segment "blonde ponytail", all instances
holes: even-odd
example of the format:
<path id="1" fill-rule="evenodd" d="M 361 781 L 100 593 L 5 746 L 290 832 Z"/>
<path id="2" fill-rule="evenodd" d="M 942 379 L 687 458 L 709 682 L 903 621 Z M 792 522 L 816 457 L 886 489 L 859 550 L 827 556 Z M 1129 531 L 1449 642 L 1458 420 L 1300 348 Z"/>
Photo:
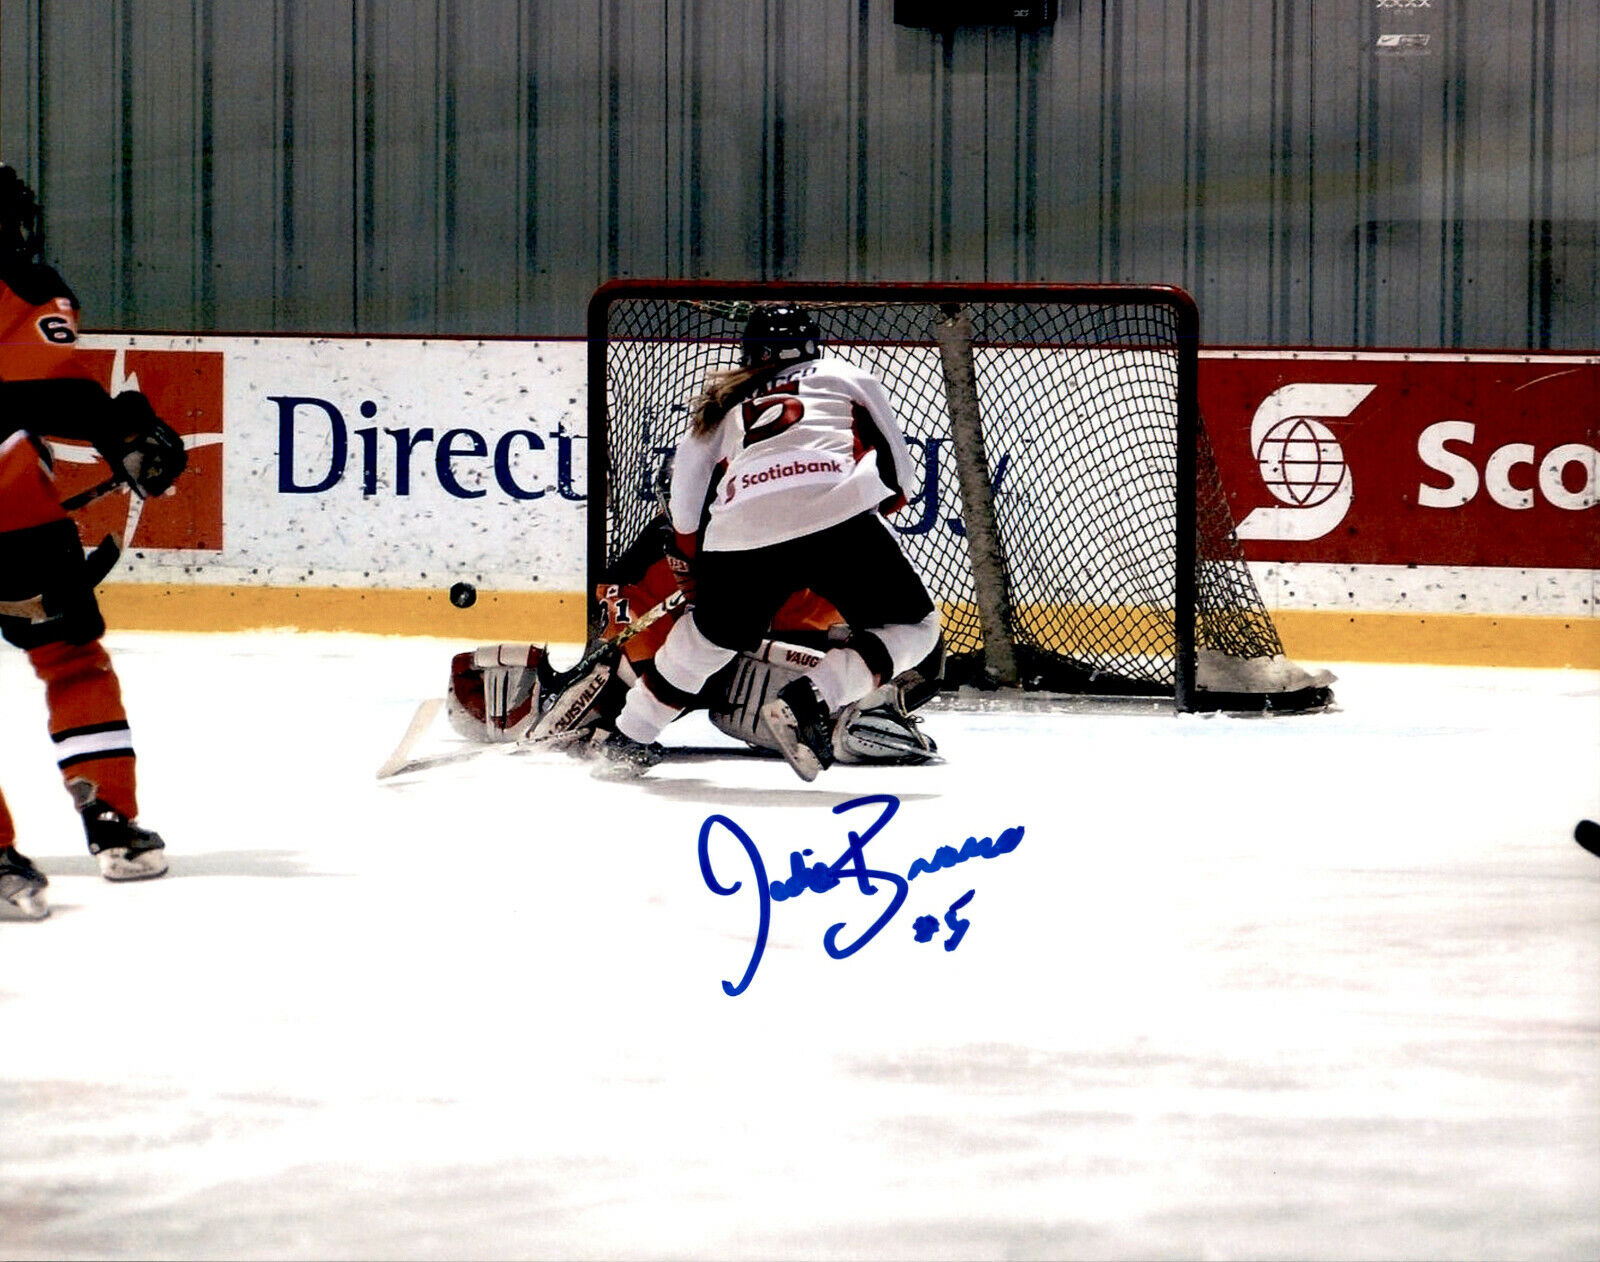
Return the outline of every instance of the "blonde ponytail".
<path id="1" fill-rule="evenodd" d="M 759 387 L 761 379 L 775 375 L 781 365 L 762 364 L 720 371 L 709 376 L 701 393 L 696 400 L 691 432 L 697 436 L 704 436 L 714 431 L 731 408 L 754 394 Z"/>

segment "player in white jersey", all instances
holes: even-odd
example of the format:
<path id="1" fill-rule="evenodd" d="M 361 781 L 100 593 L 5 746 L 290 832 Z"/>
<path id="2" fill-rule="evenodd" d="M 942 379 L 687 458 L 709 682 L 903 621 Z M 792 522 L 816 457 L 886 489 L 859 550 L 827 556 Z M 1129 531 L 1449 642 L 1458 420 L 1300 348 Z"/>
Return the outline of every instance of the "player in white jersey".
<path id="1" fill-rule="evenodd" d="M 614 729 L 596 742 L 607 762 L 628 773 L 643 770 L 660 756 L 651 744 L 719 668 L 760 643 L 780 605 L 795 592 L 807 588 L 833 603 L 853 631 L 848 641 L 784 688 L 759 713 L 773 742 L 803 779 L 810 780 L 833 761 L 831 716 L 924 659 L 937 644 L 940 623 L 933 602 L 882 515 L 904 507 L 915 470 L 886 389 L 872 375 L 837 357 L 823 355 L 818 327 L 803 310 L 779 304 L 755 310 L 744 332 L 740 368 L 710 380 L 676 456 L 669 511 L 680 554 L 676 567 L 694 610 L 678 621 L 641 679 L 631 688 Z"/>

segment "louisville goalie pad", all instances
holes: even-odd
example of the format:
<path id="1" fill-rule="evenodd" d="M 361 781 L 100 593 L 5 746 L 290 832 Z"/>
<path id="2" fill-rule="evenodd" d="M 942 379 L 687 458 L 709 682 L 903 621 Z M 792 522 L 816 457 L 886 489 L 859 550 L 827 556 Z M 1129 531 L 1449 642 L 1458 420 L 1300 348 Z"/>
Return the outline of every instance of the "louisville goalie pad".
<path id="1" fill-rule="evenodd" d="M 554 696 L 529 736 L 530 743 L 569 744 L 579 737 L 591 734 L 600 725 L 611 726 L 620 710 L 628 689 L 637 677 L 620 650 L 599 657 L 587 670 L 575 669 L 570 678 L 563 676 L 554 690 Z"/>

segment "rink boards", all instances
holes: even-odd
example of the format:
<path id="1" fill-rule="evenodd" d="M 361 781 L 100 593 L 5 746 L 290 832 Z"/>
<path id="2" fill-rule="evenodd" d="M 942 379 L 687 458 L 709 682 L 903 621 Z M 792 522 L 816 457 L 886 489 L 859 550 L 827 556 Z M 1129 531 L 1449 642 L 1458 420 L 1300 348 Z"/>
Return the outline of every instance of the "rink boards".
<path id="1" fill-rule="evenodd" d="M 186 438 L 192 465 L 172 496 L 140 506 L 113 495 L 81 516 L 86 542 L 110 533 L 124 542 L 125 560 L 101 593 L 109 621 L 132 630 L 236 629 L 263 626 L 537 640 L 582 638 L 587 467 L 584 344 L 574 341 L 97 335 L 84 340 L 109 389 L 137 384 Z M 1520 665 L 1600 665 L 1596 405 L 1600 363 L 1595 356 L 1451 355 L 1204 351 L 1200 369 L 1202 409 L 1247 555 L 1291 655 L 1317 660 L 1379 660 Z M 67 450 L 62 466 L 65 491 L 98 479 L 102 470 Z M 481 593 L 472 609 L 456 609 L 444 596 L 451 583 L 465 579 Z M 943 501 L 923 516 L 934 530 L 950 528 Z"/>

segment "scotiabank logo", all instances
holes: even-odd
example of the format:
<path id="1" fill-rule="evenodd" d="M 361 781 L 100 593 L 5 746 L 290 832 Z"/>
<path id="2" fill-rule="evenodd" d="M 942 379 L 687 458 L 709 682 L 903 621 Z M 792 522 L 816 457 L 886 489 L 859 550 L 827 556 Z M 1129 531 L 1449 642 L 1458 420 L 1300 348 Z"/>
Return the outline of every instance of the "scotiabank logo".
<path id="1" fill-rule="evenodd" d="M 223 545 L 223 355 L 217 351 L 78 350 L 77 358 L 112 395 L 136 388 L 146 395 L 156 413 L 182 437 L 189 458 L 186 471 L 165 495 L 144 501 L 125 489 L 104 497 L 74 515 L 87 542 L 111 535 L 127 549 L 219 551 Z M 52 442 L 59 488 L 64 498 L 104 481 L 112 472 L 92 446 Z"/>
<path id="2" fill-rule="evenodd" d="M 1220 354 L 1202 360 L 1199 392 L 1225 488 L 1242 507 L 1240 534 L 1250 560 L 1358 564 L 1600 569 L 1600 537 L 1593 525 L 1600 498 L 1600 356 L 1387 353 L 1316 356 L 1291 366 L 1283 354 Z M 1315 375 L 1315 382 L 1291 382 L 1287 373 Z"/>
<path id="3" fill-rule="evenodd" d="M 947 532 L 958 539 L 966 536 L 953 457 L 944 438 L 924 439 L 908 434 L 905 439 L 914 462 L 921 465 L 921 486 L 909 496 L 905 511 L 889 516 L 889 523 L 899 536 L 917 538 Z M 656 504 L 659 490 L 673 458 L 674 447 L 652 446 L 650 455 L 639 461 L 633 496 L 638 504 Z M 1019 494 L 1009 478 L 1010 454 L 991 450 L 989 454 L 994 463 L 989 489 L 997 501 L 1010 499 Z M 724 505 L 742 493 L 733 480 L 724 480 L 718 493 Z M 838 475 L 829 471 L 822 480 L 831 480 Z"/>
<path id="4" fill-rule="evenodd" d="M 1334 383 L 1296 383 L 1274 390 L 1257 409 L 1251 424 L 1251 442 L 1264 485 L 1280 505 L 1253 509 L 1238 526 L 1239 538 L 1303 542 L 1320 538 L 1340 525 L 1354 498 L 1354 481 L 1340 441 L 1325 422 L 1350 416 L 1375 388 L 1372 384 Z"/>
<path id="5" fill-rule="evenodd" d="M 1513 510 L 1529 510 L 1540 500 L 1560 509 L 1577 512 L 1600 505 L 1600 449 L 1584 443 L 1558 443 L 1541 455 L 1533 443 L 1509 442 L 1480 455 L 1476 448 L 1476 424 L 1462 420 L 1445 420 L 1426 427 L 1418 439 L 1417 454 L 1426 467 L 1448 479 L 1442 488 L 1422 481 L 1417 488 L 1417 504 L 1427 508 L 1459 508 L 1471 502 L 1481 489 L 1500 507 Z"/>
<path id="6" fill-rule="evenodd" d="M 736 480 L 740 490 L 750 495 L 764 494 L 768 491 L 795 486 L 838 482 L 847 472 L 842 462 L 832 456 L 813 459 L 793 459 L 754 471 L 740 474 Z M 731 503 L 735 495 L 735 479 L 728 479 L 724 503 Z"/>

